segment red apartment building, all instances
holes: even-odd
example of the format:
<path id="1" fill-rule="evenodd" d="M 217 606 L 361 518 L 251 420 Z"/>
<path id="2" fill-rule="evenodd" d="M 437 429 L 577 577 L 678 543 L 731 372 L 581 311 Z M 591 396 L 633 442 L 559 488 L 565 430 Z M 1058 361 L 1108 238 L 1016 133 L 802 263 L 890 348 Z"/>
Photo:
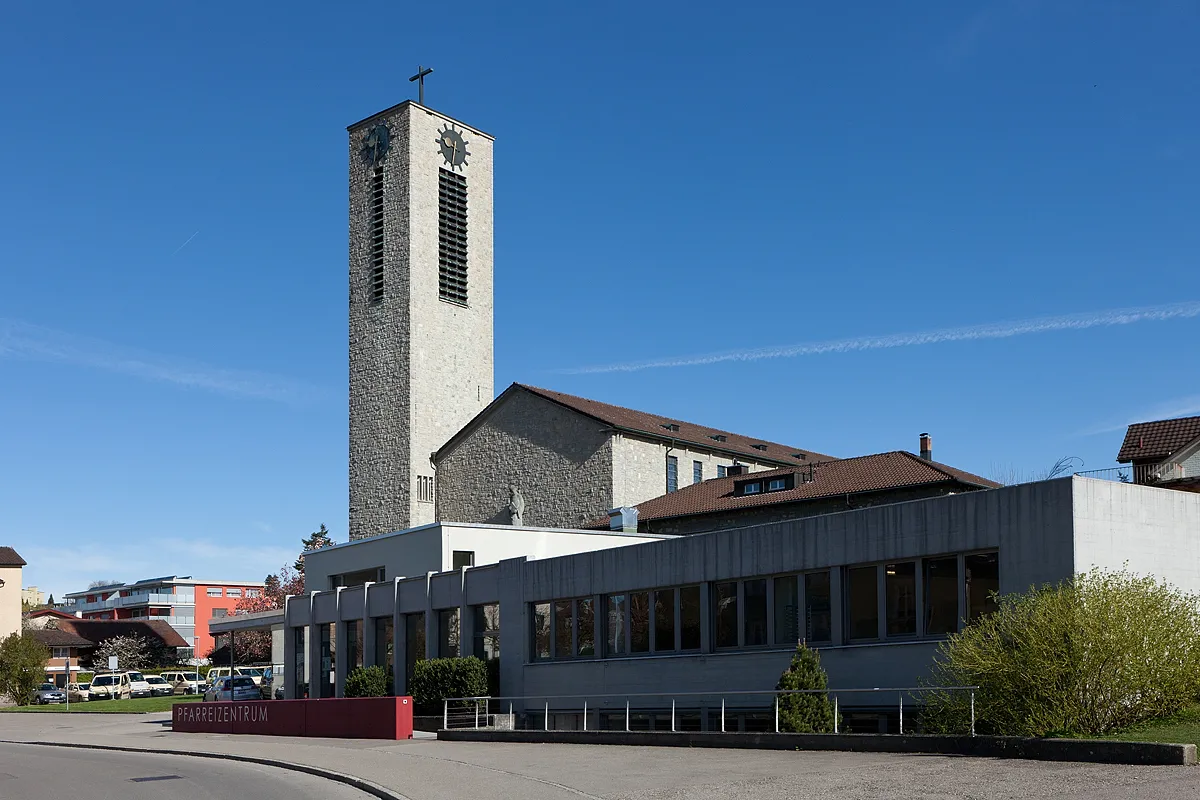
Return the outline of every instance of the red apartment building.
<path id="1" fill-rule="evenodd" d="M 214 645 L 208 630 L 208 620 L 233 614 L 241 599 L 261 594 L 264 584 L 259 582 L 199 580 L 186 576 L 169 576 L 142 580 L 131 584 L 119 583 L 95 587 L 65 595 L 62 610 L 85 619 L 150 619 L 167 621 L 192 647 L 194 658 L 204 658 Z"/>

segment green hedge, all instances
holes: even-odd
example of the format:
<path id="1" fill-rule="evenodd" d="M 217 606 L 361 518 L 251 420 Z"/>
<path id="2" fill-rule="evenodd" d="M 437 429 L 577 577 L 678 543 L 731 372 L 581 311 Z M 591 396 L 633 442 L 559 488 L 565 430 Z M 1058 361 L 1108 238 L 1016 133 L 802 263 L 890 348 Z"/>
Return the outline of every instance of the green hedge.
<path id="1" fill-rule="evenodd" d="M 445 698 L 484 696 L 488 693 L 488 675 L 485 663 L 477 657 L 451 658 L 416 661 L 410 690 L 418 714 L 440 714 Z"/>
<path id="2" fill-rule="evenodd" d="M 361 697 L 385 697 L 391 694 L 390 682 L 386 671 L 377 665 L 367 667 L 357 667 L 347 676 L 344 687 L 344 696 L 348 698 Z"/>

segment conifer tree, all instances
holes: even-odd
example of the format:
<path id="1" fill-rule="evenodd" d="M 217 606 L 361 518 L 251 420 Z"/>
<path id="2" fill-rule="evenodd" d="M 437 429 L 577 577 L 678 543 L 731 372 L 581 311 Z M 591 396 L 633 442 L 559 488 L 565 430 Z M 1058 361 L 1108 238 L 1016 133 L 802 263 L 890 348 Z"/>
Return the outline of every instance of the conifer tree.
<path id="1" fill-rule="evenodd" d="M 331 546 L 335 544 L 325 525 L 322 522 L 318 531 L 314 532 L 308 537 L 302 538 L 302 551 L 292 568 L 303 576 L 304 570 L 304 553 L 309 552 Z"/>
<path id="2" fill-rule="evenodd" d="M 825 733 L 834 731 L 834 707 L 827 694 L 822 692 L 807 694 L 779 694 L 779 722 L 781 731 L 800 733 Z M 782 674 L 776 690 L 826 690 L 828 685 L 827 674 L 821 666 L 817 653 L 800 641 L 789 666 Z"/>

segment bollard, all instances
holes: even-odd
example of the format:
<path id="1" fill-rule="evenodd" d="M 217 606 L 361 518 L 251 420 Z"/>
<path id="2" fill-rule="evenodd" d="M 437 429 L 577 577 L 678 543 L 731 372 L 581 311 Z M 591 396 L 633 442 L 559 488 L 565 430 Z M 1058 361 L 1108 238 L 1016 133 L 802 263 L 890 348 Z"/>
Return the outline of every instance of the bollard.
<path id="1" fill-rule="evenodd" d="M 549 732 L 549 719 L 548 700 L 545 705 L 545 715 L 544 730 Z"/>
<path id="2" fill-rule="evenodd" d="M 630 732 L 630 707 L 629 700 L 627 700 L 626 707 L 626 729 L 625 727 L 626 732 Z"/>
<path id="3" fill-rule="evenodd" d="M 443 729 L 449 729 L 448 720 L 448 700 L 444 700 L 444 710 Z"/>
<path id="4" fill-rule="evenodd" d="M 903 727 L 904 720 L 903 697 L 902 693 L 900 693 L 899 700 L 899 733 L 903 735 L 904 729 L 904 725 Z"/>
<path id="5" fill-rule="evenodd" d="M 675 713 L 676 701 L 672 698 L 671 717 L 671 732 L 676 732 L 675 721 Z"/>
<path id="6" fill-rule="evenodd" d="M 588 708 L 586 698 L 584 701 L 583 712 L 582 727 L 583 731 L 587 732 L 587 712 Z"/>
<path id="7" fill-rule="evenodd" d="M 778 733 L 780 732 L 779 727 L 779 697 L 780 696 L 776 695 L 775 700 L 775 732 Z"/>
<path id="8" fill-rule="evenodd" d="M 725 701 L 722 697 L 721 706 L 721 732 L 725 732 Z"/>
<path id="9" fill-rule="evenodd" d="M 838 699 L 835 694 L 834 701 L 834 732 L 836 735 L 839 731 L 839 720 L 838 703 Z"/>

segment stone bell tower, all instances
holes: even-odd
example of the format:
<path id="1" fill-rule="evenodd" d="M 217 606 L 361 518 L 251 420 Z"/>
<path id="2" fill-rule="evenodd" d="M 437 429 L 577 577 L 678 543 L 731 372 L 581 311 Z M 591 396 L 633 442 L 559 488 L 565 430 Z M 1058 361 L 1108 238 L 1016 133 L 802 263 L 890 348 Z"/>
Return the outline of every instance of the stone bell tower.
<path id="1" fill-rule="evenodd" d="M 434 522 L 436 476 L 429 456 L 493 399 L 493 138 L 480 130 L 409 100 L 349 126 L 349 536 L 354 540 Z"/>

